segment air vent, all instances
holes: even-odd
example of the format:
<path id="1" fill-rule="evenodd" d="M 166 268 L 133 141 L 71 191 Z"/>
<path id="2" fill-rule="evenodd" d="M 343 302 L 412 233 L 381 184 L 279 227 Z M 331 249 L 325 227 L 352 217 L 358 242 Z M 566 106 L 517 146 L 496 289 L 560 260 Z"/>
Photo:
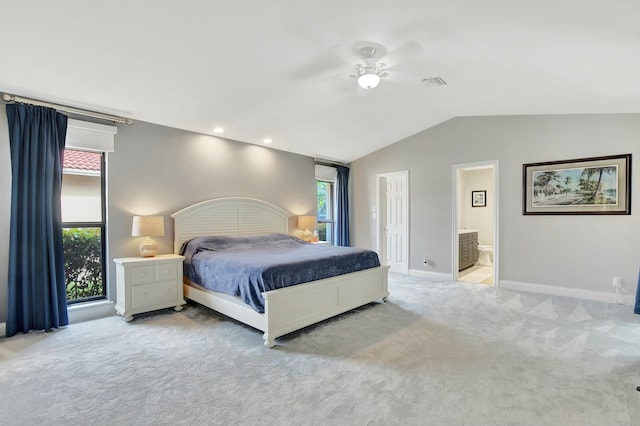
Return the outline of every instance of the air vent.
<path id="1" fill-rule="evenodd" d="M 448 84 L 440 77 L 426 77 L 428 78 L 423 78 L 422 81 L 425 85 L 430 86 L 442 86 Z"/>

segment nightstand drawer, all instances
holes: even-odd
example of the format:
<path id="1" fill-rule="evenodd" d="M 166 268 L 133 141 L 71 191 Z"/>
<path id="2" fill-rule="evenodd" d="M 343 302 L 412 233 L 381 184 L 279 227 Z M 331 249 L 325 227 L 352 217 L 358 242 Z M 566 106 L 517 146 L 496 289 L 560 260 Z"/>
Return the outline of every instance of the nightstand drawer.
<path id="1" fill-rule="evenodd" d="M 169 263 L 152 266 L 141 266 L 132 268 L 132 284 L 135 285 L 149 283 L 156 281 L 162 281 L 176 279 L 177 277 L 177 264 L 175 263 Z"/>
<path id="2" fill-rule="evenodd" d="M 177 272 L 178 268 L 177 267 L 178 265 L 174 262 L 172 263 L 162 264 L 156 266 L 156 279 L 159 281 L 176 279 L 178 277 Z"/>
<path id="3" fill-rule="evenodd" d="M 159 305 L 176 300 L 178 296 L 175 282 L 170 281 L 132 286 L 132 308 L 134 309 Z"/>
<path id="4" fill-rule="evenodd" d="M 138 266 L 140 267 L 135 267 L 131 269 L 131 283 L 134 285 L 148 283 L 155 281 L 155 266 Z"/>

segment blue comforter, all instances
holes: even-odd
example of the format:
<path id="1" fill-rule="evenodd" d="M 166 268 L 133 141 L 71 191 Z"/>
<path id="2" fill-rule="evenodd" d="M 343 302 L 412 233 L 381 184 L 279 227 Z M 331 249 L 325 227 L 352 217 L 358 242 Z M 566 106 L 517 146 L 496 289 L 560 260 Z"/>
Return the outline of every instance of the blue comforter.
<path id="1" fill-rule="evenodd" d="M 259 313 L 264 313 L 264 300 L 262 292 L 340 275 L 380 266 L 378 255 L 373 251 L 354 248 L 311 244 L 289 235 L 281 234 L 273 234 L 264 236 L 246 237 L 233 237 L 211 236 L 194 238 L 184 243 L 180 253 L 185 256 L 184 272 L 190 281 L 208 289 L 240 297 L 246 303 Z"/>

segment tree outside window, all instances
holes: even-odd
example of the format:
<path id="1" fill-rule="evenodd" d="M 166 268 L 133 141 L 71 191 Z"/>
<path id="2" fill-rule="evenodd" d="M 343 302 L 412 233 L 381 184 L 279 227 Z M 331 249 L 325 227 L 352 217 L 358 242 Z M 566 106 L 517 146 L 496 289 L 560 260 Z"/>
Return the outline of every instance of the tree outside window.
<path id="1" fill-rule="evenodd" d="M 317 221 L 319 240 L 333 243 L 333 232 L 335 224 L 334 217 L 334 182 L 317 180 Z"/>
<path id="2" fill-rule="evenodd" d="M 63 228 L 63 243 L 65 262 L 65 273 L 68 304 L 106 298 L 106 289 L 104 275 L 105 232 L 104 161 L 104 154 L 100 153 L 66 149 L 64 156 L 61 199 Z"/>

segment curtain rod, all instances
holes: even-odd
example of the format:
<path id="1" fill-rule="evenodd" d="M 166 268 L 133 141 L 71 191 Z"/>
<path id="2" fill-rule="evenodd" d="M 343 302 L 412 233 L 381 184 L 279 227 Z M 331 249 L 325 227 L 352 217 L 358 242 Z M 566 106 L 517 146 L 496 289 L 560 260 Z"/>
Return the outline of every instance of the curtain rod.
<path id="1" fill-rule="evenodd" d="M 348 164 L 343 163 L 335 161 L 328 160 L 324 160 L 319 158 L 314 158 L 314 160 L 315 164 L 319 165 L 330 166 L 334 166 L 338 165 L 339 166 L 350 167 L 350 165 Z"/>
<path id="2" fill-rule="evenodd" d="M 51 108 L 68 113 L 81 115 L 83 116 L 106 120 L 129 125 L 133 123 L 132 119 L 122 117 L 98 112 L 86 110 L 68 106 L 57 104 L 47 102 L 3 93 L 2 96 L 2 100 L 6 103 L 24 103 Z"/>

